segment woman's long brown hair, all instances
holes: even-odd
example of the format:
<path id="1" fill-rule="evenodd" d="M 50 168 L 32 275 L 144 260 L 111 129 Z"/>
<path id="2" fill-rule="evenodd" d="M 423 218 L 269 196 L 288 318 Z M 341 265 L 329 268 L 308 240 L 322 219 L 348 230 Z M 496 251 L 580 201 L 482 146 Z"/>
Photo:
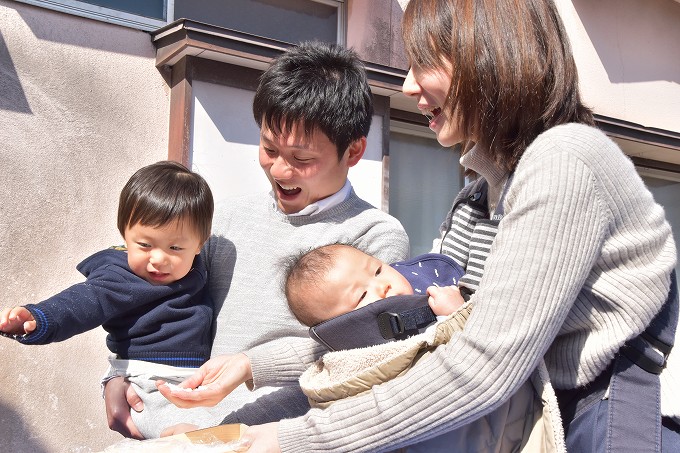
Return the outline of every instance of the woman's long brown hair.
<path id="1" fill-rule="evenodd" d="M 552 0 L 411 0 L 404 13 L 402 30 L 406 51 L 411 65 L 424 70 L 441 68 L 448 62 L 452 68 L 452 81 L 444 108 L 451 118 L 458 118 L 459 128 L 478 144 L 488 149 L 499 163 L 509 170 L 513 170 L 527 146 L 542 132 L 556 125 L 572 122 L 594 125 L 593 113 L 582 103 L 579 92 L 577 71 L 566 32 Z"/>

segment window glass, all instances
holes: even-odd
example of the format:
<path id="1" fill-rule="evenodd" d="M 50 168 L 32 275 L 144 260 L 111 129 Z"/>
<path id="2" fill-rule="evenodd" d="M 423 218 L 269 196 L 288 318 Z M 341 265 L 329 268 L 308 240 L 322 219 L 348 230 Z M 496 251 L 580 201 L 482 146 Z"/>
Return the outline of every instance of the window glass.
<path id="1" fill-rule="evenodd" d="M 172 0 L 77 0 L 16 0 L 25 3 L 74 15 L 147 31 L 155 30 L 166 25 L 173 18 L 168 16 L 168 11 L 172 11 Z"/>
<path id="2" fill-rule="evenodd" d="M 293 44 L 303 41 L 316 40 L 335 43 L 344 43 L 344 17 L 343 0 L 141 0 L 17 0 L 19 1 L 63 12 L 149 31 L 158 29 L 177 19 L 184 18 Z"/>
<path id="3" fill-rule="evenodd" d="M 652 193 L 656 202 L 663 206 L 667 220 L 671 225 L 674 238 L 676 242 L 680 240 L 680 199 L 677 197 L 680 192 L 680 182 L 673 180 L 643 175 L 643 180 Z M 676 272 L 680 271 L 679 266 L 676 264 Z M 679 257 L 680 259 L 680 248 L 678 248 Z M 680 174 L 677 178 L 680 179 Z"/>
<path id="4" fill-rule="evenodd" d="M 438 229 L 449 210 L 455 197 L 461 189 L 463 180 L 459 160 L 460 156 L 458 148 L 444 148 L 433 138 L 427 138 L 393 131 L 390 135 L 389 182 L 389 212 L 400 220 L 409 236 L 412 256 L 429 252 L 432 247 L 432 241 L 439 236 Z"/>
<path id="5" fill-rule="evenodd" d="M 80 0 L 81 2 L 104 7 L 133 14 L 160 20 L 165 20 L 166 16 L 165 11 L 165 0 L 145 0 L 141 1 L 137 0 Z"/>
<path id="6" fill-rule="evenodd" d="M 314 39 L 326 42 L 338 42 L 339 9 L 337 5 L 307 0 L 174 0 L 174 19 L 184 18 L 189 19 L 294 44 Z"/>

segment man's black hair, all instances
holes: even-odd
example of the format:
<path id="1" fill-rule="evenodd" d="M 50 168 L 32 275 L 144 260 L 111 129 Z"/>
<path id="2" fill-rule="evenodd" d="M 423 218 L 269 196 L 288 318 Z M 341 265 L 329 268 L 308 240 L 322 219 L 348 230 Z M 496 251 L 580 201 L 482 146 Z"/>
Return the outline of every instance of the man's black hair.
<path id="1" fill-rule="evenodd" d="M 338 158 L 341 159 L 350 144 L 368 134 L 373 114 L 372 96 L 363 64 L 354 51 L 337 45 L 317 42 L 307 42 L 291 48 L 273 60 L 269 68 L 262 74 L 253 103 L 253 115 L 259 127 L 266 126 L 275 134 L 290 133 L 293 127 L 302 126 L 307 137 L 317 130 L 323 132 L 337 148 Z"/>

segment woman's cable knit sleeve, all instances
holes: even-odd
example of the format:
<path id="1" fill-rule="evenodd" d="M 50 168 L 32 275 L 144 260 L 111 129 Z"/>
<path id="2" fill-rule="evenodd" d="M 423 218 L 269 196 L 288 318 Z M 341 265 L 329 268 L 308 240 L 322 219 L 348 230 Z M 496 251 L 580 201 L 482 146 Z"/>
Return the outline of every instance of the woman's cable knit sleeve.
<path id="1" fill-rule="evenodd" d="M 374 388 L 369 394 L 338 402 L 325 410 L 312 410 L 304 417 L 280 422 L 279 439 L 283 451 L 370 451 L 393 448 L 427 439 L 462 425 L 492 411 L 518 388 L 545 354 L 554 384 L 564 387 L 594 378 L 606 365 L 622 341 L 637 334 L 662 305 L 669 285 L 668 275 L 675 264 L 675 249 L 669 228 L 631 164 L 615 144 L 594 128 L 577 125 L 557 126 L 539 137 L 526 151 L 517 168 L 506 198 L 504 217 L 491 250 L 478 291 L 471 298 L 475 307 L 464 331 L 413 368 L 408 374 Z M 635 270 L 632 283 L 612 292 L 610 282 L 623 280 L 633 265 Z M 630 288 L 644 280 L 645 288 Z"/>

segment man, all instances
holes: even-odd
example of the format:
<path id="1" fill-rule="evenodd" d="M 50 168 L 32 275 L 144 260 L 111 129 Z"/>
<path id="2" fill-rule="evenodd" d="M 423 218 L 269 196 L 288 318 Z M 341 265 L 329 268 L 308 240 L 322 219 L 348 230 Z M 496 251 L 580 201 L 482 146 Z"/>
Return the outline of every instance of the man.
<path id="1" fill-rule="evenodd" d="M 317 344 L 308 338 L 307 331 L 289 311 L 283 291 L 284 259 L 321 245 L 340 242 L 352 245 L 386 262 L 403 261 L 408 255 L 408 237 L 398 221 L 357 197 L 347 179 L 349 168 L 357 164 L 363 155 L 373 113 L 372 97 L 361 62 L 353 52 L 333 45 L 314 43 L 292 48 L 274 60 L 262 77 L 253 102 L 253 113 L 260 130 L 259 162 L 272 186 L 271 193 L 248 196 L 217 207 L 213 224 L 213 234 L 203 251 L 209 274 L 209 288 L 216 305 L 217 314 L 212 356 L 225 355 L 231 363 L 233 372 L 249 376 L 257 388 L 259 366 L 270 357 L 282 355 L 298 357 L 290 363 L 290 376 L 297 376 L 322 352 Z M 105 390 L 109 427 L 129 437 L 157 437 L 163 428 L 182 422 L 200 426 L 212 426 L 223 421 L 259 424 L 303 414 L 310 408 L 298 387 L 260 388 L 252 392 L 241 386 L 214 408 L 182 410 L 173 406 L 159 394 L 140 395 L 144 403 L 120 377 L 107 382 Z M 136 409 L 158 412 L 154 426 L 136 427 L 127 402 Z"/>

